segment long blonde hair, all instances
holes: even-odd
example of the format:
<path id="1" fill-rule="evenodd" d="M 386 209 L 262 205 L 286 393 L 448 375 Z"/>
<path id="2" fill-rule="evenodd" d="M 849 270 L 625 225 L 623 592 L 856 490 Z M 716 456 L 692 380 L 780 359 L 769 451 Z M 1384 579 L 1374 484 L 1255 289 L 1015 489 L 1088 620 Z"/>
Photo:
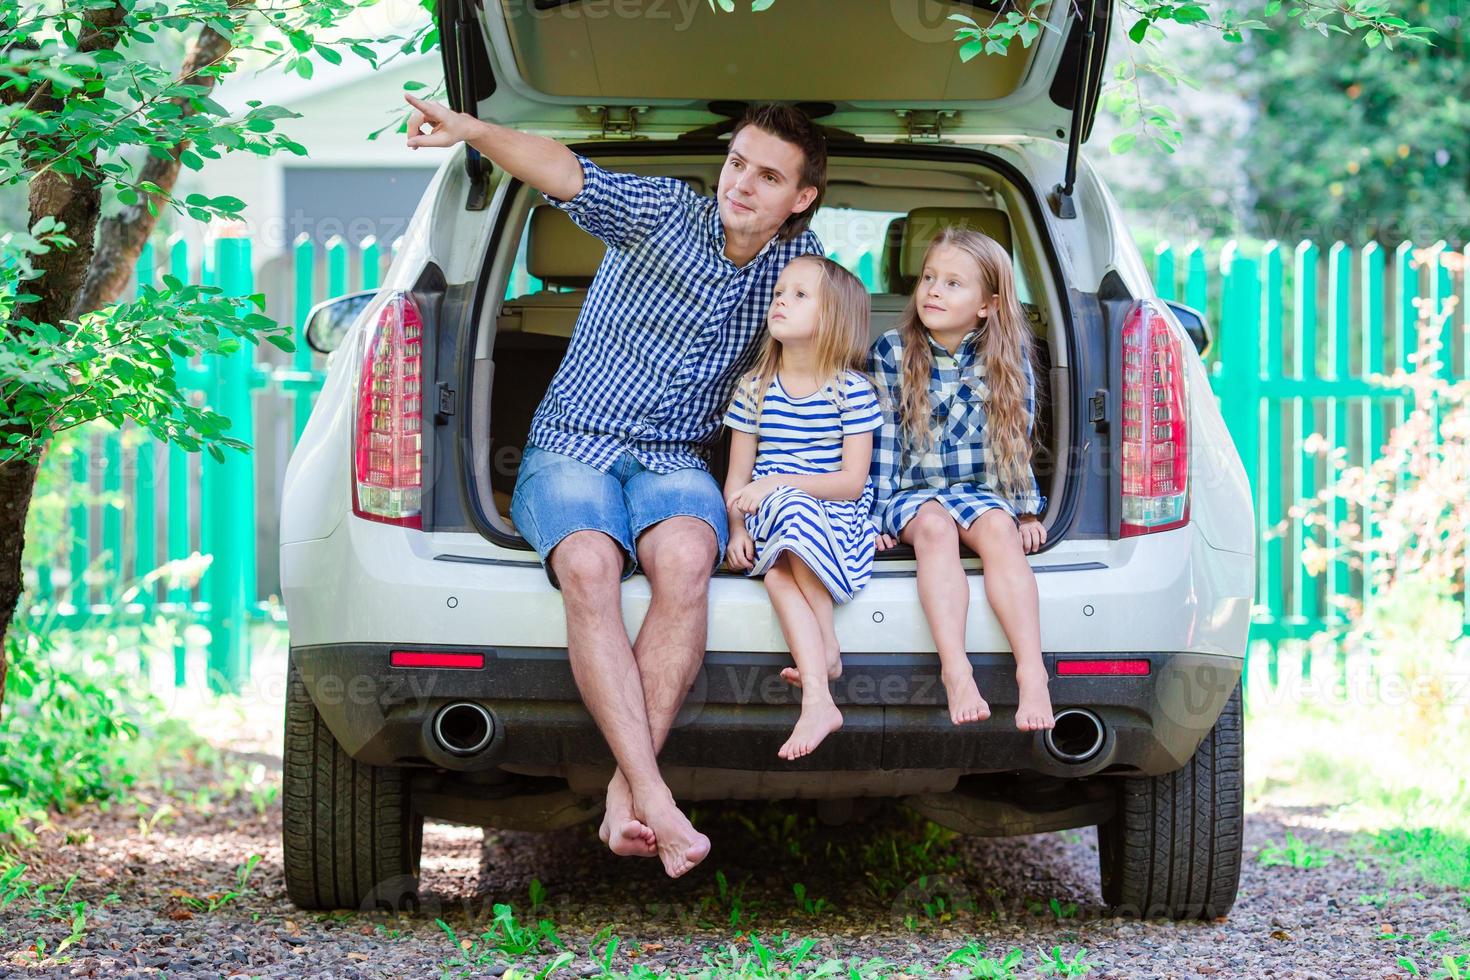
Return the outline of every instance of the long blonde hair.
<path id="1" fill-rule="evenodd" d="M 951 226 L 943 229 L 927 247 L 923 261 L 926 265 L 937 249 L 947 245 L 968 254 L 979 267 L 981 286 L 996 298 L 993 314 L 981 319 L 974 381 L 983 380 L 986 397 L 987 435 L 993 454 L 1000 493 L 1019 497 L 1031 488 L 1031 447 L 1028 431 L 1032 420 L 1026 409 L 1027 381 L 1022 358 L 1031 362 L 1033 378 L 1039 374 L 1034 338 L 1017 297 L 1010 255 L 997 241 L 981 232 Z M 932 409 L 929 390 L 933 362 L 928 333 L 918 314 L 919 294 L 924 287 L 921 275 L 898 322 L 902 353 L 900 392 L 900 418 L 905 444 L 922 453 L 931 444 L 930 421 Z"/>
<path id="2" fill-rule="evenodd" d="M 807 254 L 790 260 L 815 262 L 823 273 L 819 281 L 818 314 L 814 340 L 818 377 L 822 379 L 819 390 L 826 390 L 834 402 L 845 408 L 843 374 L 848 371 L 865 372 L 870 316 L 869 295 L 861 281 L 841 265 L 822 256 Z M 753 368 L 737 384 L 735 398 L 743 397 L 758 423 L 766 392 L 781 367 L 781 343 L 768 332 Z"/>

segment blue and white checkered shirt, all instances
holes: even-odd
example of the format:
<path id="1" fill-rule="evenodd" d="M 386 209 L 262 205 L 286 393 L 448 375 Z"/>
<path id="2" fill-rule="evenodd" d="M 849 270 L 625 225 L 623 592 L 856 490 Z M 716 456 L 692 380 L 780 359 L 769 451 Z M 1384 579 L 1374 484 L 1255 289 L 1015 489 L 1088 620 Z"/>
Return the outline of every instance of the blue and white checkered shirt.
<path id="1" fill-rule="evenodd" d="M 875 436 L 872 476 L 875 484 L 874 521 L 882 532 L 897 536 L 925 502 L 932 500 L 943 506 L 966 529 L 985 509 L 1000 508 L 1018 520 L 1021 515 L 1039 515 L 1048 502 L 1032 473 L 1021 495 L 1012 497 L 999 491 L 993 451 L 988 438 L 986 406 L 990 391 L 977 372 L 979 331 L 969 332 L 953 355 L 926 333 L 932 356 L 929 390 L 931 409 L 929 450 L 921 453 L 905 445 L 900 419 L 903 342 L 898 329 L 882 334 L 869 351 L 869 368 L 884 406 L 884 423 Z M 1030 361 L 1022 358 L 1027 387 L 1028 435 L 1035 437 L 1035 377 Z"/>
<path id="2" fill-rule="evenodd" d="M 531 423 L 530 442 L 541 449 L 563 453 L 606 473 L 625 449 L 647 469 L 663 473 L 691 467 L 707 468 L 707 455 L 736 381 L 754 362 L 776 278 L 789 260 L 804 254 L 822 254 L 821 242 L 810 229 L 788 243 L 774 236 L 745 266 L 737 266 L 724 255 L 725 235 L 716 198 L 698 194 L 682 180 L 607 171 L 580 153 L 584 188 L 569 201 L 542 195 L 608 246 L 581 310 L 565 356 Z"/>

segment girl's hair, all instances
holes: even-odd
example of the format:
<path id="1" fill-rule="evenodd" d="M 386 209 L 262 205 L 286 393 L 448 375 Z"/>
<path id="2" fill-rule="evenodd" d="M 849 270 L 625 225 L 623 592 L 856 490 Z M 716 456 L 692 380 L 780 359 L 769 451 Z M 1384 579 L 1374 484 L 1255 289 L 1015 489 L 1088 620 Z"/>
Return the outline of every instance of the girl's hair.
<path id="1" fill-rule="evenodd" d="M 870 318 L 870 304 L 867 290 L 859 279 L 836 262 L 821 256 L 809 254 L 792 259 L 791 263 L 802 261 L 815 263 L 821 271 L 818 301 L 818 313 L 814 339 L 818 376 L 823 379 L 822 386 L 839 406 L 845 407 L 843 374 L 849 370 L 865 374 Z M 768 333 L 752 370 L 740 379 L 736 390 L 753 412 L 758 423 L 766 392 L 781 366 L 781 343 Z"/>
<path id="2" fill-rule="evenodd" d="M 1028 430 L 1031 420 L 1026 407 L 1027 383 L 1022 358 L 1030 359 L 1034 376 L 1038 369 L 1033 336 L 1016 294 L 1011 258 L 999 243 L 983 233 L 951 226 L 944 229 L 927 247 L 923 261 L 926 266 L 937 249 L 947 245 L 968 254 L 979 268 L 981 288 L 995 297 L 993 313 L 980 321 L 979 351 L 972 383 L 981 379 L 988 390 L 986 409 L 988 439 L 993 451 L 1000 492 L 1017 497 L 1029 489 L 1031 449 Z M 918 314 L 918 303 L 924 285 L 921 273 L 897 325 L 903 350 L 900 387 L 900 421 L 905 444 L 921 452 L 929 448 L 931 409 L 929 390 L 933 361 L 927 331 Z"/>

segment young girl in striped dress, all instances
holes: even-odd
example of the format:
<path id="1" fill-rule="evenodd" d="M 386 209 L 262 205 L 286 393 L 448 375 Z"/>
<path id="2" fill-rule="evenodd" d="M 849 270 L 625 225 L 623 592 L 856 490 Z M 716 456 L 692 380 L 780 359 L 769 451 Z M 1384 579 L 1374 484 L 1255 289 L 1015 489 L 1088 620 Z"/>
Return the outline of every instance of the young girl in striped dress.
<path id="1" fill-rule="evenodd" d="M 808 255 L 788 262 L 775 285 L 768 317 L 768 338 L 754 369 L 739 382 L 724 422 L 733 431 L 726 488 L 731 530 L 727 556 L 730 567 L 762 575 L 796 665 L 781 675 L 802 690 L 801 716 L 778 754 L 788 761 L 808 754 L 843 722 L 831 694 L 828 682 L 840 675 L 840 652 L 833 624 L 834 605 L 849 601 L 869 580 L 877 533 L 870 520 L 873 490 L 869 477 L 874 432 L 883 420 L 872 386 L 862 373 L 869 323 L 868 293 L 857 278 L 829 259 Z"/>
<path id="2" fill-rule="evenodd" d="M 884 401 L 885 424 L 878 434 L 873 466 L 876 498 L 874 516 L 880 527 L 879 551 L 903 541 L 915 548 L 919 596 L 937 649 L 952 722 L 958 725 L 988 718 L 991 710 L 978 689 L 966 652 L 965 631 L 970 593 L 959 550 L 962 542 L 982 559 L 985 595 L 1012 646 L 1019 696 L 1014 722 L 1022 730 L 1054 728 L 1046 668 L 1041 655 L 1037 585 L 1026 555 L 1043 545 L 1047 535 L 1038 515 L 1046 507 L 1029 462 L 1036 410 L 1032 334 L 1017 298 L 1010 256 L 997 241 L 978 232 L 947 227 L 927 248 L 919 281 L 897 327 L 883 334 L 871 348 L 869 367 Z"/>

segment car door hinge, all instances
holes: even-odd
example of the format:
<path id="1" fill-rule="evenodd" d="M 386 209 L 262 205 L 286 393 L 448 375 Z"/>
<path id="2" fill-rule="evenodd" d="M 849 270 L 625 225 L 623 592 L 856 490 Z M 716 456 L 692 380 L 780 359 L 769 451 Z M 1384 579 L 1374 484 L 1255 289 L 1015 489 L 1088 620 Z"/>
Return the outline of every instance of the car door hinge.
<path id="1" fill-rule="evenodd" d="M 593 123 L 599 131 L 599 139 L 645 139 L 637 133 L 637 116 L 648 111 L 648 106 L 613 106 L 589 105 L 587 108 L 593 117 Z"/>
<path id="2" fill-rule="evenodd" d="M 445 424 L 450 416 L 455 415 L 455 389 L 444 382 L 438 382 L 438 404 L 435 420 L 436 424 Z"/>
<path id="3" fill-rule="evenodd" d="M 953 110 L 919 110 L 897 109 L 895 113 L 904 123 L 908 136 L 898 142 L 919 143 L 943 143 L 954 142 L 943 137 L 943 127 L 955 119 L 957 112 Z"/>
<path id="4" fill-rule="evenodd" d="M 1107 400 L 1107 389 L 1097 389 L 1090 397 L 1088 401 L 1089 409 L 1089 422 L 1093 424 L 1098 431 L 1106 431 L 1108 427 Z"/>

